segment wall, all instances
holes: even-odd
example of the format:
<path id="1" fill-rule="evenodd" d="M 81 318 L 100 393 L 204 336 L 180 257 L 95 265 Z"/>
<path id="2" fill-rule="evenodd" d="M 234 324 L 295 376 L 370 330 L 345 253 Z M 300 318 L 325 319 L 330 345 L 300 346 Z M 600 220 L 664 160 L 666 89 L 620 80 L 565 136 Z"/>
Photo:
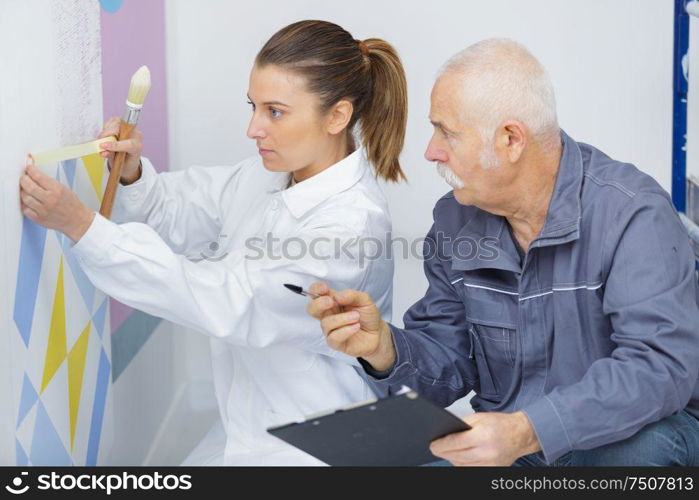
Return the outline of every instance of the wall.
<path id="1" fill-rule="evenodd" d="M 0 244 L 0 360 L 0 464 L 65 465 L 97 464 L 111 443 L 110 383 L 111 353 L 106 296 L 93 288 L 68 250 L 70 241 L 54 231 L 47 231 L 22 216 L 19 205 L 19 181 L 26 153 L 87 141 L 100 131 L 102 113 L 100 63 L 99 14 L 97 2 L 66 0 L 51 2 L 32 0 L 0 2 L 0 58 L 3 76 L 0 81 Z M 105 180 L 103 165 L 99 158 L 91 157 L 42 167 L 43 171 L 72 187 L 89 207 L 98 209 Z"/>

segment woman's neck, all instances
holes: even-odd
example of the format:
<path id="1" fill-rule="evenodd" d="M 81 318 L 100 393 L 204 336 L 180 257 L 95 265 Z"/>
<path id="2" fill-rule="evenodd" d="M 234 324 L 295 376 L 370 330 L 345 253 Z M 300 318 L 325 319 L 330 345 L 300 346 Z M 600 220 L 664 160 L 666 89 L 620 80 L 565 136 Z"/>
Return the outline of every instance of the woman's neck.
<path id="1" fill-rule="evenodd" d="M 354 141 L 345 138 L 336 141 L 321 155 L 311 164 L 293 172 L 293 178 L 296 183 L 301 182 L 325 170 L 348 156 L 354 149 Z"/>

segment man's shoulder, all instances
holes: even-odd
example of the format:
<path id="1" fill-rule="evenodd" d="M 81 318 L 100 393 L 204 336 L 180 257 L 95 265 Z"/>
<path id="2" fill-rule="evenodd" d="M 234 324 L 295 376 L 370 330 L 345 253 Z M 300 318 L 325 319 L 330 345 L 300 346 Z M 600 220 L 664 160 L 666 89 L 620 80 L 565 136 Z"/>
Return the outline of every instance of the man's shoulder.
<path id="1" fill-rule="evenodd" d="M 670 196 L 655 179 L 638 168 L 632 163 L 616 160 L 600 150 L 588 144 L 578 142 L 583 162 L 583 182 L 582 191 L 583 201 L 597 201 L 598 196 L 615 200 L 621 204 L 625 204 L 637 196 L 659 195 L 664 198 Z"/>
<path id="2" fill-rule="evenodd" d="M 633 164 L 613 159 L 598 149 L 586 144 L 580 144 L 584 168 L 581 195 L 581 202 L 583 226 L 591 230 L 601 226 L 614 227 L 618 230 L 610 232 L 610 238 L 615 234 L 620 238 L 628 221 L 642 211 L 652 218 L 662 213 L 669 216 L 675 209 L 670 195 L 654 178 L 640 170 Z"/>

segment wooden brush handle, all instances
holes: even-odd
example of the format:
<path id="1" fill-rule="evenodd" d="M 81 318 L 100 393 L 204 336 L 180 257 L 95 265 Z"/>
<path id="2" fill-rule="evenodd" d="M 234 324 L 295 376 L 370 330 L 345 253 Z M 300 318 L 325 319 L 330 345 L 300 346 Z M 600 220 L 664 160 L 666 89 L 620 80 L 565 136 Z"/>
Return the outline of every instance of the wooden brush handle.
<path id="1" fill-rule="evenodd" d="M 100 214 L 105 218 L 110 219 L 117 191 L 121 176 L 122 167 L 126 156 L 126 152 L 117 152 L 115 156 L 106 187 L 100 209 Z M 130 138 L 136 126 L 135 124 L 128 124 L 121 120 L 119 132 L 117 140 L 122 141 Z"/>

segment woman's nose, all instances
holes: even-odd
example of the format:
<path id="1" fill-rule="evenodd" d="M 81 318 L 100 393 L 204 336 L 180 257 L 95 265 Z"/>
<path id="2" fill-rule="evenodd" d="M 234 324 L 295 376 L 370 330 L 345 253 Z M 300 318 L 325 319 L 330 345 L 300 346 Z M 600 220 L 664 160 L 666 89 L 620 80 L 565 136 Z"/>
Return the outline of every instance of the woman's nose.
<path id="1" fill-rule="evenodd" d="M 251 139 L 263 139 L 266 137 L 266 133 L 264 129 L 254 117 L 250 121 L 247 131 L 247 136 Z"/>

